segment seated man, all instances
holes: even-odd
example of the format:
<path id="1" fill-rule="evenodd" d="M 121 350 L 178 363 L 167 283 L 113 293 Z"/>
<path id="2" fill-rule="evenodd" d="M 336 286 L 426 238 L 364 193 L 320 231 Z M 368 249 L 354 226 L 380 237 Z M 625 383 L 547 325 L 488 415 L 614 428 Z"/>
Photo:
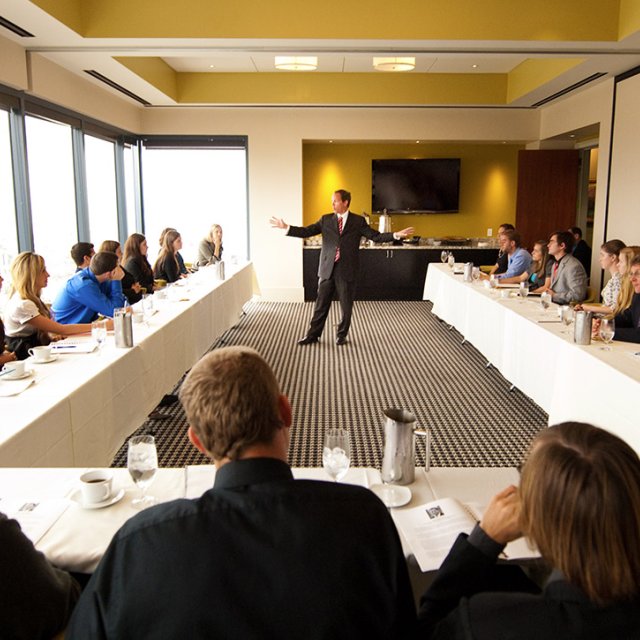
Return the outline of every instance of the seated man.
<path id="1" fill-rule="evenodd" d="M 582 237 L 582 228 L 575 226 L 568 228 L 568 231 L 573 235 L 574 241 L 574 246 L 571 254 L 577 259 L 578 259 L 583 266 L 588 276 L 591 268 L 592 250 L 591 248 Z"/>
<path id="2" fill-rule="evenodd" d="M 628 342 L 640 343 L 640 256 L 632 259 L 629 275 L 632 285 L 634 289 L 634 293 L 630 307 L 619 314 L 615 316 L 615 329 L 614 340 L 618 340 Z"/>
<path id="3" fill-rule="evenodd" d="M 105 252 L 98 252 L 91 260 L 90 266 L 79 271 L 69 279 L 54 301 L 52 309 L 56 321 L 63 324 L 79 324 L 92 322 L 99 314 L 112 317 L 115 308 L 126 306 L 126 300 L 123 294 L 121 283 L 124 273 L 118 263 L 118 258 L 115 253 Z"/>
<path id="4" fill-rule="evenodd" d="M 364 488 L 331 482 L 295 480 L 286 461 L 292 417 L 288 399 L 281 394 L 272 371 L 258 353 L 245 347 L 217 349 L 207 355 L 192 369 L 179 393 L 189 422 L 189 438 L 196 447 L 212 459 L 217 469 L 213 487 L 196 500 L 181 499 L 150 508 L 130 519 L 116 535 L 80 599 L 66 638 L 227 638 L 231 639 L 412 638 L 415 612 L 407 568 L 395 526 L 382 502 Z"/>
<path id="5" fill-rule="evenodd" d="M 72 246 L 70 254 L 76 266 L 76 272 L 88 267 L 90 265 L 91 259 L 95 254 L 94 246 L 92 243 L 84 242 L 79 242 Z"/>
<path id="6" fill-rule="evenodd" d="M 587 275 L 583 266 L 571 253 L 573 246 L 573 235 L 567 231 L 558 231 L 551 235 L 548 245 L 549 254 L 554 257 L 556 262 L 552 270 L 550 294 L 554 303 L 563 305 L 573 302 L 582 302 L 587 296 Z"/>
<path id="7" fill-rule="evenodd" d="M 507 256 L 507 268 L 505 272 L 496 275 L 497 279 L 513 278 L 521 275 L 529 270 L 532 259 L 531 254 L 521 246 L 521 238 L 519 233 L 513 229 L 507 229 L 500 235 L 501 241 L 501 248 Z"/>
<path id="8" fill-rule="evenodd" d="M 500 274 L 505 272 L 508 267 L 508 255 L 504 249 L 503 246 L 504 239 L 502 237 L 503 233 L 508 230 L 514 230 L 515 228 L 511 223 L 502 223 L 498 229 L 498 238 L 500 249 L 496 263 L 489 272 L 489 274 Z"/>
<path id="9" fill-rule="evenodd" d="M 68 573 L 54 568 L 23 533 L 18 523 L 0 513 L 0 638 L 50 638 L 64 629 L 80 593 L 80 586 Z"/>

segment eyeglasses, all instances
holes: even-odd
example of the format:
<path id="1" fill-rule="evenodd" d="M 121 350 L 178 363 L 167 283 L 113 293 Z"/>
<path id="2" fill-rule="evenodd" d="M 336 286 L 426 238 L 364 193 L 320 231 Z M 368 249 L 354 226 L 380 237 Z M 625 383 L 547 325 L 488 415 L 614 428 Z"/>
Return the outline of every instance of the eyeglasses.
<path id="1" fill-rule="evenodd" d="M 631 271 L 629 275 L 630 275 L 631 278 L 636 278 L 640 277 L 640 271 L 636 270 L 637 271 Z"/>

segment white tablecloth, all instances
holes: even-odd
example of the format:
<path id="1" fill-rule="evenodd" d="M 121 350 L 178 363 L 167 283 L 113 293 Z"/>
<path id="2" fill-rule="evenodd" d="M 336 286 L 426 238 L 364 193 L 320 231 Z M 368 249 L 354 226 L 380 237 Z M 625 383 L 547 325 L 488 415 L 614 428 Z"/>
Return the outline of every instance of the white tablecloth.
<path id="1" fill-rule="evenodd" d="M 539 297 L 527 298 L 524 302 L 515 297 L 501 298 L 501 291 L 491 292 L 480 283 L 465 283 L 461 275 L 453 275 L 448 267 L 434 263 L 429 265 L 423 298 L 433 302 L 433 313 L 453 326 L 497 368 L 507 380 L 532 399 L 549 414 L 549 425 L 569 420 L 587 422 L 605 428 L 626 440 L 636 451 L 640 451 L 640 420 L 636 403 L 640 388 L 640 344 L 614 342 L 610 351 L 601 350 L 602 343 L 595 342 L 584 347 L 573 343 L 573 325 L 566 334 L 566 329 L 558 320 L 556 304 L 546 311 L 541 308 Z"/>
<path id="2" fill-rule="evenodd" d="M 35 545 L 55 565 L 68 570 L 90 573 L 94 570 L 115 533 L 128 519 L 137 513 L 130 502 L 139 494 L 126 469 L 108 469 L 114 476 L 114 492 L 125 488 L 125 495 L 118 503 L 104 509 L 88 510 L 82 508 L 79 493 L 79 478 L 86 468 L 16 468 L 0 468 L 0 512 L 5 498 L 19 498 L 35 502 L 50 499 L 68 499 L 69 506 Z M 510 484 L 518 484 L 518 471 L 510 468 L 432 468 L 428 474 L 417 468 L 415 482 L 409 486 L 412 493 L 411 501 L 402 508 L 408 509 L 439 498 L 454 497 L 464 502 L 473 502 L 486 506 L 493 495 Z M 147 493 L 162 502 L 184 497 L 197 497 L 214 485 L 215 469 L 211 464 L 191 467 L 159 469 Z M 379 470 L 364 468 L 351 468 L 342 482 L 368 487 L 381 481 Z M 320 468 L 293 468 L 293 477 L 329 481 L 329 476 Z M 406 556 L 411 555 L 405 545 Z"/>
<path id="3" fill-rule="evenodd" d="M 238 321 L 243 306 L 254 294 L 254 273 L 251 263 L 237 266 L 229 265 L 226 281 L 217 281 L 214 269 L 203 269 L 168 290 L 166 299 L 156 301 L 157 312 L 148 323 L 133 324 L 134 347 L 130 349 L 115 348 L 113 333 L 109 335 L 101 353 L 62 355 L 49 364 L 36 364 L 28 360 L 28 366 L 34 371 L 36 383 L 18 396 L 0 398 L 0 466 L 103 466 L 108 464 L 127 437 L 144 422 L 148 414 L 220 335 Z M 0 385 L 17 384 L 0 379 Z"/>

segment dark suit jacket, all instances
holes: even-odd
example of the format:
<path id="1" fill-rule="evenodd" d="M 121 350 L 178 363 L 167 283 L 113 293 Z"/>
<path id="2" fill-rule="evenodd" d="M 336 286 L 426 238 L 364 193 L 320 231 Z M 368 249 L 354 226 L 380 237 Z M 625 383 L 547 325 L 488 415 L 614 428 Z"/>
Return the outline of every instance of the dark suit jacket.
<path id="1" fill-rule="evenodd" d="M 342 234 L 338 233 L 337 215 L 333 213 L 323 215 L 321 219 L 314 223 L 305 227 L 289 226 L 288 235 L 294 237 L 304 238 L 322 234 L 322 245 L 318 273 L 319 278 L 326 279 L 330 277 L 334 268 L 336 249 L 340 245 L 340 260 L 343 267 L 342 276 L 349 281 L 356 280 L 358 271 L 360 238 L 363 236 L 374 242 L 392 242 L 394 233 L 379 233 L 369 226 L 362 216 L 349 212 Z"/>
<path id="2" fill-rule="evenodd" d="M 469 640 L 498 640 L 502 639 L 537 640 L 556 640 L 561 639 L 600 640 L 606 638 L 629 640 L 638 638 L 640 627 L 640 602 L 613 605 L 600 609 L 590 602 L 582 591 L 562 579 L 550 580 L 542 593 L 516 566 L 496 566 L 495 561 L 468 542 L 466 535 L 461 534 L 443 563 L 433 583 L 422 598 L 419 616 L 422 633 L 417 636 L 424 639 Z"/>
<path id="3" fill-rule="evenodd" d="M 615 329 L 614 340 L 618 340 L 628 342 L 640 343 L 640 294 L 635 293 L 632 299 L 631 307 L 619 314 L 615 318 Z"/>
<path id="4" fill-rule="evenodd" d="M 575 258 L 578 259 L 583 266 L 587 275 L 590 273 L 592 254 L 592 250 L 586 242 L 582 238 L 576 245 L 572 253 Z"/>

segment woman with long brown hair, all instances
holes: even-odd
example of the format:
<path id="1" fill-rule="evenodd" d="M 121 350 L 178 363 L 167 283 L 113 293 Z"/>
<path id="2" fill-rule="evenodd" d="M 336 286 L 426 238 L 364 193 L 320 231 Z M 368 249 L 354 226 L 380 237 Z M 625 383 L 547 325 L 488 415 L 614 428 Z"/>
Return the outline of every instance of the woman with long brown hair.
<path id="1" fill-rule="evenodd" d="M 148 247 L 146 239 L 144 235 L 137 233 L 132 233 L 125 242 L 122 262 L 125 270 L 131 274 L 135 280 L 142 288 L 146 289 L 146 293 L 152 293 L 154 277 L 152 268 L 147 258 Z"/>
<path id="2" fill-rule="evenodd" d="M 122 290 L 129 304 L 134 304 L 142 298 L 141 285 L 136 281 L 134 277 L 122 264 L 123 260 L 123 256 L 120 243 L 114 240 L 106 240 L 102 242 L 99 252 L 106 252 L 115 253 L 118 257 L 121 269 L 123 270 L 124 276 L 121 281 Z"/>
<path id="3" fill-rule="evenodd" d="M 52 319 L 50 311 L 40 297 L 41 292 L 47 285 L 49 276 L 43 257 L 31 252 L 22 252 L 14 260 L 11 266 L 11 285 L 9 289 L 9 297 L 4 310 L 4 319 L 7 347 L 14 352 L 19 360 L 28 358 L 28 349 L 35 346 L 50 344 L 52 334 L 67 336 L 91 331 L 91 324 L 61 324 Z"/>
<path id="4" fill-rule="evenodd" d="M 493 499 L 479 524 L 468 537 L 461 534 L 422 599 L 419 617 L 424 638 L 471 639 L 518 638 L 535 640 L 566 639 L 637 638 L 640 627 L 640 460 L 634 450 L 621 439 L 602 429 L 583 423 L 564 423 L 545 430 L 534 441 L 522 471 L 520 488 L 508 487 Z M 506 544 L 524 534 L 536 547 L 552 571 L 543 591 L 515 566 L 495 565 L 498 555 Z"/>
<path id="5" fill-rule="evenodd" d="M 171 283 L 177 281 L 180 277 L 180 267 L 176 255 L 182 247 L 182 242 L 180 234 L 174 229 L 170 229 L 164 235 L 160 252 L 154 266 L 154 275 L 156 279 L 162 279 Z"/>

